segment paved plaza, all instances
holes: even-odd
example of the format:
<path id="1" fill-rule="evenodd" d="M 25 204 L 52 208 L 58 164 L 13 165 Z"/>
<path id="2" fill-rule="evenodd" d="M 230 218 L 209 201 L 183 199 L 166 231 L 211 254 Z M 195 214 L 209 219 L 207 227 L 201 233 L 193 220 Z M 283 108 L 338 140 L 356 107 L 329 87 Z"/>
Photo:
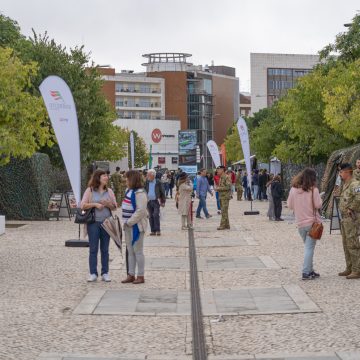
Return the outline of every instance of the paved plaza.
<path id="1" fill-rule="evenodd" d="M 188 233 L 180 230 L 180 220 L 173 201 L 169 199 L 164 215 L 161 237 L 145 237 L 146 283 L 140 286 L 120 284 L 125 275 L 124 260 L 113 243 L 110 249 L 110 267 L 111 283 L 87 283 L 88 248 L 65 248 L 64 241 L 77 237 L 77 226 L 67 220 L 44 222 L 9 222 L 27 225 L 7 227 L 5 235 L 0 236 L 0 359 L 77 360 L 192 360 L 192 344 Z M 231 231 L 216 231 L 220 218 L 216 213 L 214 199 L 209 199 L 209 208 L 213 218 L 195 221 L 195 240 L 203 317 L 209 360 L 312 360 L 360 360 L 360 313 L 359 309 L 360 281 L 348 281 L 336 275 L 344 267 L 342 244 L 338 233 L 329 236 L 329 222 L 325 223 L 325 236 L 318 244 L 315 255 L 315 266 L 322 278 L 304 283 L 301 279 L 303 247 L 291 214 L 284 208 L 285 221 L 281 223 L 269 222 L 266 217 L 267 202 L 255 202 L 254 207 L 261 212 L 259 216 L 244 216 L 243 212 L 250 209 L 249 203 L 232 200 L 230 204 Z"/>

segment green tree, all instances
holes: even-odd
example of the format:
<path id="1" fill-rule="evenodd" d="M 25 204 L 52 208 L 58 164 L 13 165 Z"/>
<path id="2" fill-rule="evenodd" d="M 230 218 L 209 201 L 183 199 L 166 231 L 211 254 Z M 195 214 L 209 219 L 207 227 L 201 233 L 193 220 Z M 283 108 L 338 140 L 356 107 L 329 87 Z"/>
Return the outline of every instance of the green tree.
<path id="1" fill-rule="evenodd" d="M 147 165 L 147 164 L 149 160 L 149 152 L 145 143 L 145 142 L 142 137 L 140 137 L 136 131 L 133 131 L 134 135 L 135 163 L 135 168 L 140 168 Z M 130 131 L 127 131 L 128 151 L 128 165 L 130 169 L 131 167 L 131 159 L 130 138 Z"/>
<path id="2" fill-rule="evenodd" d="M 43 121 L 46 119 L 46 111 L 42 101 L 39 97 L 33 95 L 26 91 L 31 88 L 31 78 L 37 75 L 37 65 L 33 62 L 25 65 L 14 55 L 12 49 L 0 47 L 0 150 L 0 166 L 8 163 L 11 157 L 25 158 L 30 156 L 41 147 L 46 145 L 50 146 L 53 144 L 52 139 L 52 135 L 48 123 Z"/>
<path id="3" fill-rule="evenodd" d="M 228 129 L 226 138 L 225 139 L 226 157 L 227 161 L 232 162 L 232 163 L 241 160 L 243 157 L 243 153 L 237 128 L 236 123 L 233 126 Z"/>

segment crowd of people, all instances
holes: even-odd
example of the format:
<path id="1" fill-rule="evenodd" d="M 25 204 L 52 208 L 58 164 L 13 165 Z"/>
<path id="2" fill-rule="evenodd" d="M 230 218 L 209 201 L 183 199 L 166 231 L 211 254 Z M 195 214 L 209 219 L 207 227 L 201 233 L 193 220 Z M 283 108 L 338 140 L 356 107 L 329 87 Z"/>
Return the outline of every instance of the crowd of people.
<path id="1" fill-rule="evenodd" d="M 284 221 L 281 217 L 284 190 L 280 175 L 268 174 L 266 169 L 253 171 L 249 178 L 244 170 L 235 171 L 220 165 L 213 174 L 204 169 L 200 170 L 194 178 L 181 170 L 160 172 L 153 169 L 146 171 L 131 170 L 127 172 L 121 172 L 119 167 L 110 177 L 108 172 L 98 169 L 93 173 L 81 203 L 81 210 L 93 209 L 95 216 L 95 222 L 87 224 L 86 228 L 89 239 L 89 283 L 98 279 L 97 256 L 100 247 L 101 259 L 101 276 L 103 281 L 107 282 L 111 281 L 109 274 L 109 246 L 110 236 L 101 225 L 119 205 L 121 207 L 123 227 L 127 252 L 127 277 L 121 282 L 125 283 L 144 284 L 145 259 L 143 250 L 145 233 L 150 224 L 150 236 L 161 236 L 160 212 L 165 206 L 167 199 L 173 197 L 175 188 L 175 202 L 181 221 L 181 230 L 188 230 L 192 225 L 192 204 L 195 196 L 198 200 L 196 219 L 208 219 L 212 217 L 207 208 L 207 196 L 216 196 L 217 211 L 221 218 L 218 230 L 230 229 L 228 209 L 230 200 L 236 195 L 237 201 L 247 200 L 252 201 L 268 201 L 267 217 L 272 221 Z M 310 168 L 306 168 L 293 178 L 286 206 L 294 212 L 300 236 L 304 244 L 304 259 L 302 273 L 302 280 L 312 280 L 321 276 L 314 270 L 313 261 L 315 248 L 317 240 L 311 234 L 314 225 L 323 222 L 319 212 L 322 206 L 322 199 L 317 186 L 316 172 Z M 341 229 L 346 265 L 346 269 L 338 274 L 349 279 L 360 279 L 360 246 L 359 242 L 360 222 L 360 158 L 354 173 L 351 164 L 342 164 L 339 168 L 339 176 L 342 181 L 338 185 L 340 189 L 339 215 L 341 220 Z"/>

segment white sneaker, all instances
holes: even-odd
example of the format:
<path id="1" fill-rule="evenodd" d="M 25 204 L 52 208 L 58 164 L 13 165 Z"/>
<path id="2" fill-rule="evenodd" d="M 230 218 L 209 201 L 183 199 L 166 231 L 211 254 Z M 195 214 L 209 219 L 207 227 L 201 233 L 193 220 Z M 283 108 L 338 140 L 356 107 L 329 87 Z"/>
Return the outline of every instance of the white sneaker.
<path id="1" fill-rule="evenodd" d="M 111 282 L 111 277 L 110 279 L 109 274 L 105 273 L 107 274 L 103 274 L 102 276 L 102 280 L 106 282 Z"/>
<path id="2" fill-rule="evenodd" d="M 97 281 L 97 275 L 95 274 L 90 274 L 87 281 L 89 282 L 93 282 Z"/>

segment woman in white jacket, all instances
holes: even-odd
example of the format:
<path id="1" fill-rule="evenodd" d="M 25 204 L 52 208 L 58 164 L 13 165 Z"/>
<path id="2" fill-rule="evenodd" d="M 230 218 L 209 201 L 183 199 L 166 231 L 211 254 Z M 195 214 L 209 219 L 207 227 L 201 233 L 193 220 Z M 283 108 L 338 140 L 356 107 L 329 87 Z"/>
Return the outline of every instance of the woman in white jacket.
<path id="1" fill-rule="evenodd" d="M 193 186 L 186 173 L 183 171 L 179 177 L 178 186 L 178 191 L 176 196 L 176 200 L 178 204 L 178 212 L 181 216 L 182 224 L 182 230 L 185 230 L 189 228 L 189 215 L 191 200 L 191 195 L 193 190 Z"/>
<path id="2" fill-rule="evenodd" d="M 127 278 L 122 281 L 122 283 L 127 283 L 140 284 L 145 282 L 144 275 L 145 259 L 143 250 L 144 244 L 144 235 L 148 224 L 147 217 L 147 195 L 143 187 L 141 176 L 138 171 L 131 170 L 126 173 L 127 189 L 122 205 L 122 217 L 124 225 L 125 240 L 128 252 L 128 257 L 129 269 Z M 137 276 L 135 279 L 135 275 L 136 265 L 137 267 Z"/>

